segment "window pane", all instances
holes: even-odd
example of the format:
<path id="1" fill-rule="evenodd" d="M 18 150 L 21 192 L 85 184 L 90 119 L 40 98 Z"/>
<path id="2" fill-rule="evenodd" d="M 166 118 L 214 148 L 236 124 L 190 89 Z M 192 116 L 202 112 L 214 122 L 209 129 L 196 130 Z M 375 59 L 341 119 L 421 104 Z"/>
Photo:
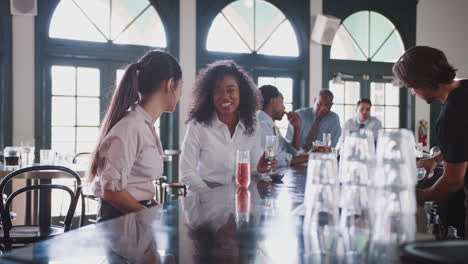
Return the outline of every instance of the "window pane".
<path id="1" fill-rule="evenodd" d="M 154 8 L 151 6 L 122 33 L 115 38 L 114 43 L 121 44 L 126 44 L 141 45 L 157 47 L 167 47 L 166 35 L 165 30 L 159 15 Z"/>
<path id="2" fill-rule="evenodd" d="M 75 102 L 76 104 L 75 98 L 71 97 L 62 97 L 52 96 L 52 104 L 51 108 L 52 118 L 52 126 L 71 126 L 75 125 Z"/>
<path id="3" fill-rule="evenodd" d="M 78 98 L 77 101 L 78 104 L 77 107 L 78 112 L 77 115 L 78 122 L 77 123 L 78 126 L 98 126 L 99 124 L 100 117 L 99 104 L 99 98 Z"/>
<path id="4" fill-rule="evenodd" d="M 51 132 L 51 148 L 60 153 L 75 153 L 75 128 L 73 127 L 52 127 Z"/>
<path id="5" fill-rule="evenodd" d="M 356 13 L 355 13 L 344 20 L 343 24 L 349 32 L 356 42 L 357 44 L 362 50 L 367 57 L 369 57 L 368 53 L 369 49 L 369 11 L 361 11 Z"/>
<path id="6" fill-rule="evenodd" d="M 98 138 L 99 134 L 99 128 L 97 127 L 78 127 L 77 130 L 77 153 L 84 152 L 92 152 Z"/>
<path id="7" fill-rule="evenodd" d="M 258 87 L 260 87 L 264 85 L 272 85 L 276 86 L 276 81 L 274 77 L 258 77 Z"/>
<path id="8" fill-rule="evenodd" d="M 100 70 L 96 68 L 91 68 L 77 67 L 77 95 L 82 96 L 100 96 Z"/>
<path id="9" fill-rule="evenodd" d="M 367 59 L 359 48 L 355 42 L 349 34 L 344 28 L 343 26 L 340 26 L 338 30 L 335 35 L 331 48 L 330 58 L 333 59 L 349 60 L 366 61 Z"/>
<path id="10" fill-rule="evenodd" d="M 206 48 L 210 51 L 228 52 L 237 53 L 250 53 L 250 50 L 237 34 L 232 27 L 221 14 L 218 14 L 215 19 L 210 29 L 208 34 Z"/>
<path id="11" fill-rule="evenodd" d="M 379 47 L 383 44 L 386 39 L 392 32 L 395 27 L 386 17 L 378 13 L 371 11 L 370 14 L 370 51 L 370 56 L 373 56 Z"/>
<path id="12" fill-rule="evenodd" d="M 221 11 L 224 15 L 231 25 L 229 26 L 234 28 L 240 36 L 247 44 L 250 50 L 255 50 L 254 43 L 254 7 L 256 0 L 250 1 L 235 1 L 228 5 Z"/>
<path id="13" fill-rule="evenodd" d="M 122 78 L 125 71 L 124 69 L 118 69 L 116 72 L 116 87 L 119 84 Z"/>
<path id="14" fill-rule="evenodd" d="M 285 19 L 284 14 L 280 10 L 270 3 L 263 1 L 259 1 L 255 1 L 256 6 L 255 8 L 256 12 L 255 17 L 255 49 L 257 50 L 267 39 L 275 30 Z M 290 42 L 292 39 L 285 38 Z"/>
<path id="15" fill-rule="evenodd" d="M 76 85 L 75 86 L 76 75 L 76 71 L 75 67 L 65 66 L 52 66 L 51 69 L 52 93 L 52 95 L 75 95 L 75 91 Z"/>
<path id="16" fill-rule="evenodd" d="M 334 83 L 333 81 L 329 81 L 329 88 L 332 93 L 333 93 L 334 97 L 333 101 L 335 105 L 336 104 L 344 104 L 344 84 L 342 84 Z"/>
<path id="17" fill-rule="evenodd" d="M 87 0 L 73 0 L 83 11 L 89 18 L 96 25 L 106 38 L 110 39 L 109 28 L 110 30 L 110 7 L 109 2 L 112 1 L 114 5 L 115 0 L 95 0 L 91 1 Z"/>
<path id="18" fill-rule="evenodd" d="M 270 55 L 277 56 L 290 56 L 295 57 L 299 56 L 299 49 L 298 44 L 295 33 L 290 22 L 286 19 L 279 27 L 271 36 L 258 52 L 260 54 Z"/>
<path id="19" fill-rule="evenodd" d="M 399 126 L 399 107 L 385 107 L 385 127 L 388 128 L 398 128 Z"/>
<path id="20" fill-rule="evenodd" d="M 386 83 L 385 86 L 385 104 L 388 105 L 399 105 L 400 97 L 399 99 L 400 93 L 400 87 L 396 86 L 395 86 L 391 83 Z"/>
<path id="21" fill-rule="evenodd" d="M 397 61 L 402 54 L 403 54 L 405 50 L 403 42 L 401 37 L 398 31 L 394 31 L 392 35 L 390 37 L 385 43 L 382 47 L 372 59 L 372 61 L 393 62 L 393 63 Z"/>
<path id="22" fill-rule="evenodd" d="M 348 104 L 356 104 L 357 102 L 360 98 L 360 83 L 358 82 L 349 81 L 345 81 L 345 103 Z"/>
<path id="23" fill-rule="evenodd" d="M 344 118 L 343 123 L 347 121 L 347 120 L 356 116 L 356 107 L 353 105 L 346 105 L 345 108 L 345 120 Z"/>
<path id="24" fill-rule="evenodd" d="M 112 8 L 111 21 L 112 25 L 111 32 L 111 39 L 115 39 L 119 33 L 121 33 L 132 21 L 134 19 L 146 8 L 151 4 L 147 1 L 139 1 L 117 0 L 112 0 Z"/>
<path id="25" fill-rule="evenodd" d="M 339 116 L 340 120 L 340 124 L 342 127 L 345 121 L 345 114 L 344 105 L 338 104 L 334 104 L 331 110 L 337 114 Z"/>
<path id="26" fill-rule="evenodd" d="M 379 120 L 385 128 L 385 114 L 384 112 L 385 110 L 383 106 L 375 106 L 373 105 L 371 109 L 372 109 L 371 115 L 374 116 L 379 119 Z"/>
<path id="27" fill-rule="evenodd" d="M 385 83 L 381 83 L 371 82 L 370 93 L 371 94 L 371 98 L 370 98 L 373 105 L 384 105 L 385 101 L 385 93 L 384 95 L 385 89 Z"/>
<path id="28" fill-rule="evenodd" d="M 284 99 L 284 104 L 293 102 L 293 80 L 290 78 L 276 78 L 276 85 L 282 94 Z"/>
<path id="29" fill-rule="evenodd" d="M 74 4 L 72 0 L 61 0 L 59 3 L 51 19 L 49 30 L 49 36 L 52 38 L 59 38 L 76 40 L 100 42 L 106 42 L 107 40 L 86 17 L 78 7 Z M 105 15 L 105 10 L 101 9 L 96 9 L 101 12 Z M 96 0 L 91 2 L 97 2 Z"/>

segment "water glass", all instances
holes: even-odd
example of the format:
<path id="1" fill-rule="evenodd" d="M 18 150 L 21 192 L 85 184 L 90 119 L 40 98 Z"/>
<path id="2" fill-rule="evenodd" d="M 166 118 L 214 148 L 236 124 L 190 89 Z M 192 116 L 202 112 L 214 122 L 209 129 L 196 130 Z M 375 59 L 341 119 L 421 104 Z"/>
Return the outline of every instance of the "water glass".
<path id="1" fill-rule="evenodd" d="M 4 150 L 3 154 L 4 158 L 4 166 L 5 170 L 14 170 L 19 168 L 20 162 L 20 149 L 15 147 L 6 147 Z"/>
<path id="2" fill-rule="evenodd" d="M 329 147 L 331 147 L 331 133 L 323 133 L 323 142 L 324 146 Z"/>
<path id="3" fill-rule="evenodd" d="M 353 263 L 361 263 L 365 260 L 369 242 L 370 234 L 372 230 L 371 216 L 368 202 L 367 187 L 365 186 L 351 185 L 343 185 L 341 191 L 341 197 L 340 202 L 341 212 L 339 228 L 344 247 L 346 260 Z"/>
<path id="4" fill-rule="evenodd" d="M 352 184 L 369 185 L 375 169 L 375 150 L 374 137 L 372 131 L 362 129 L 358 131 L 348 133 L 345 137 L 341 152 L 340 161 L 339 175 L 341 183 Z"/>
<path id="5" fill-rule="evenodd" d="M 250 151 L 248 150 L 237 150 L 236 175 L 236 182 L 239 187 L 243 188 L 247 188 L 250 184 L 251 179 L 250 170 Z"/>
<path id="6" fill-rule="evenodd" d="M 416 178 L 414 175 L 416 171 L 415 143 L 412 131 L 405 129 L 400 129 L 388 131 L 380 130 L 378 140 L 376 153 L 377 163 L 375 175 L 373 182 L 374 186 L 379 187 L 391 187 L 414 188 L 416 184 Z"/>
<path id="7" fill-rule="evenodd" d="M 54 165 L 55 163 L 56 155 L 57 155 L 55 151 L 50 149 L 41 149 L 40 152 L 40 163 L 43 165 Z"/>
<path id="8" fill-rule="evenodd" d="M 21 147 L 21 167 L 28 167 L 33 165 L 34 163 L 35 153 L 34 155 L 35 149 L 34 147 Z"/>
<path id="9" fill-rule="evenodd" d="M 277 156 L 277 143 L 278 141 L 276 136 L 267 135 L 266 138 L 265 149 L 266 157 L 269 161 L 270 164 Z M 270 168 L 270 174 L 271 172 L 271 166 Z"/>

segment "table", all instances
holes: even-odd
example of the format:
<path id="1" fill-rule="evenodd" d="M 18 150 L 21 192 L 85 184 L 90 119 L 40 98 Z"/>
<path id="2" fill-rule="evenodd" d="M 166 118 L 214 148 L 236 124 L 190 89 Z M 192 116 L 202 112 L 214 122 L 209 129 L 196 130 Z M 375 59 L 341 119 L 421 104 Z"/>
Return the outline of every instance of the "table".
<path id="1" fill-rule="evenodd" d="M 150 208 L 109 221 L 81 228 L 24 248 L 17 249 L 4 255 L 0 261 L 9 261 L 13 263 L 49 262 L 72 263 L 109 263 L 143 262 L 156 263 L 309 263 L 304 258 L 303 216 L 292 214 L 292 210 L 303 202 L 306 176 L 306 167 L 284 169 L 285 176 L 280 184 L 254 179 L 249 187 L 249 191 L 239 191 L 234 184 L 224 185 L 199 193 L 189 193 L 187 197 L 169 202 L 162 206 Z"/>
<path id="2" fill-rule="evenodd" d="M 52 179 L 58 179 L 71 178 L 71 175 L 65 172 L 61 171 L 48 170 L 38 171 L 27 172 L 22 174 L 14 179 L 39 180 L 43 184 L 50 184 Z M 39 212 L 39 221 L 45 225 L 50 225 L 51 210 L 50 203 L 51 199 L 51 195 L 50 190 L 44 190 L 40 192 L 39 202 L 45 201 L 48 206 L 44 206 L 41 210 L 34 210 Z M 57 165 L 67 167 L 73 170 L 78 173 L 80 177 L 84 180 L 85 174 L 85 169 L 75 164 L 69 164 L 65 165 Z M 0 163 L 0 179 L 12 172 L 11 170 L 5 170 L 3 166 Z M 26 206 L 25 211 L 30 213 L 31 209 L 30 206 L 31 202 L 31 198 L 29 192 L 26 197 Z M 30 224 L 30 216 L 27 212 L 26 217 L 26 224 Z M 33 166 L 38 166 L 43 164 L 36 164 Z M 39 208 L 38 204 L 36 204 L 35 208 Z"/>

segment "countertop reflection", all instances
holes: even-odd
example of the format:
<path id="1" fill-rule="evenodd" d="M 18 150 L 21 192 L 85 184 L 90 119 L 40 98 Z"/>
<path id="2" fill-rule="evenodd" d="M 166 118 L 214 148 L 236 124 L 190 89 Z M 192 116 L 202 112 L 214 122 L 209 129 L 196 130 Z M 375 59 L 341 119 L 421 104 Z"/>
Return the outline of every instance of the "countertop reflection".
<path id="1" fill-rule="evenodd" d="M 167 203 L 162 207 L 154 207 L 110 221 L 82 228 L 36 244 L 10 252 L 3 257 L 14 262 L 25 262 L 88 263 L 252 263 L 302 263 L 301 256 L 303 246 L 301 217 L 292 214 L 292 210 L 303 202 L 306 167 L 283 169 L 285 176 L 280 184 L 254 178 L 248 189 L 238 189 L 234 183 L 217 187 L 198 193 L 189 193 L 185 198 Z"/>

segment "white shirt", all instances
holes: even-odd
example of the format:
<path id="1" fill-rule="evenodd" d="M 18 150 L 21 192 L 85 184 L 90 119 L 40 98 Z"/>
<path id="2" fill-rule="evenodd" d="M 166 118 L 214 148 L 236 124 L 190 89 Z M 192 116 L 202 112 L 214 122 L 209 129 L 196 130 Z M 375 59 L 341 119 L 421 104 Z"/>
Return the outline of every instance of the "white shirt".
<path id="1" fill-rule="evenodd" d="M 343 127 L 343 132 L 338 143 L 337 148 L 341 148 L 344 141 L 344 138 L 347 133 L 359 130 L 361 128 L 372 131 L 373 132 L 374 140 L 377 141 L 378 135 L 378 131 L 383 128 L 382 127 L 380 120 L 375 117 L 371 116 L 366 120 L 364 122 L 360 122 L 357 116 L 346 121 Z"/>
<path id="2" fill-rule="evenodd" d="M 281 134 L 279 130 L 272 119 L 268 114 L 261 110 L 256 112 L 257 120 L 261 128 L 261 146 L 263 150 L 266 143 L 266 136 L 276 135 L 278 139 L 278 151 L 277 158 L 279 167 L 283 167 L 290 166 L 291 161 L 292 157 L 298 155 L 298 152 L 291 145 Z"/>
<path id="3" fill-rule="evenodd" d="M 114 191 L 112 192 L 127 190 L 137 201 L 153 199 L 155 192 L 153 181 L 161 177 L 163 173 L 163 152 L 159 138 L 155 130 L 153 118 L 138 104 L 134 109 L 128 112 L 109 132 L 104 139 L 98 150 L 98 161 L 97 174 L 93 182 L 93 186 L 94 194 L 98 197 L 103 197 L 104 190 Z"/>
<path id="4" fill-rule="evenodd" d="M 244 133 L 246 129 L 243 123 L 239 120 L 232 138 L 227 125 L 221 122 L 215 113 L 212 123 L 208 125 L 194 121 L 189 123 L 182 148 L 180 164 L 180 169 L 181 181 L 188 185 L 188 189 L 192 191 L 198 191 L 209 188 L 205 181 L 223 184 L 232 183 L 236 170 L 236 164 L 237 150 L 250 150 L 250 166 L 252 175 L 256 172 L 257 164 L 263 153 L 260 145 L 258 121 L 256 122 L 255 131 L 250 137 Z"/>

